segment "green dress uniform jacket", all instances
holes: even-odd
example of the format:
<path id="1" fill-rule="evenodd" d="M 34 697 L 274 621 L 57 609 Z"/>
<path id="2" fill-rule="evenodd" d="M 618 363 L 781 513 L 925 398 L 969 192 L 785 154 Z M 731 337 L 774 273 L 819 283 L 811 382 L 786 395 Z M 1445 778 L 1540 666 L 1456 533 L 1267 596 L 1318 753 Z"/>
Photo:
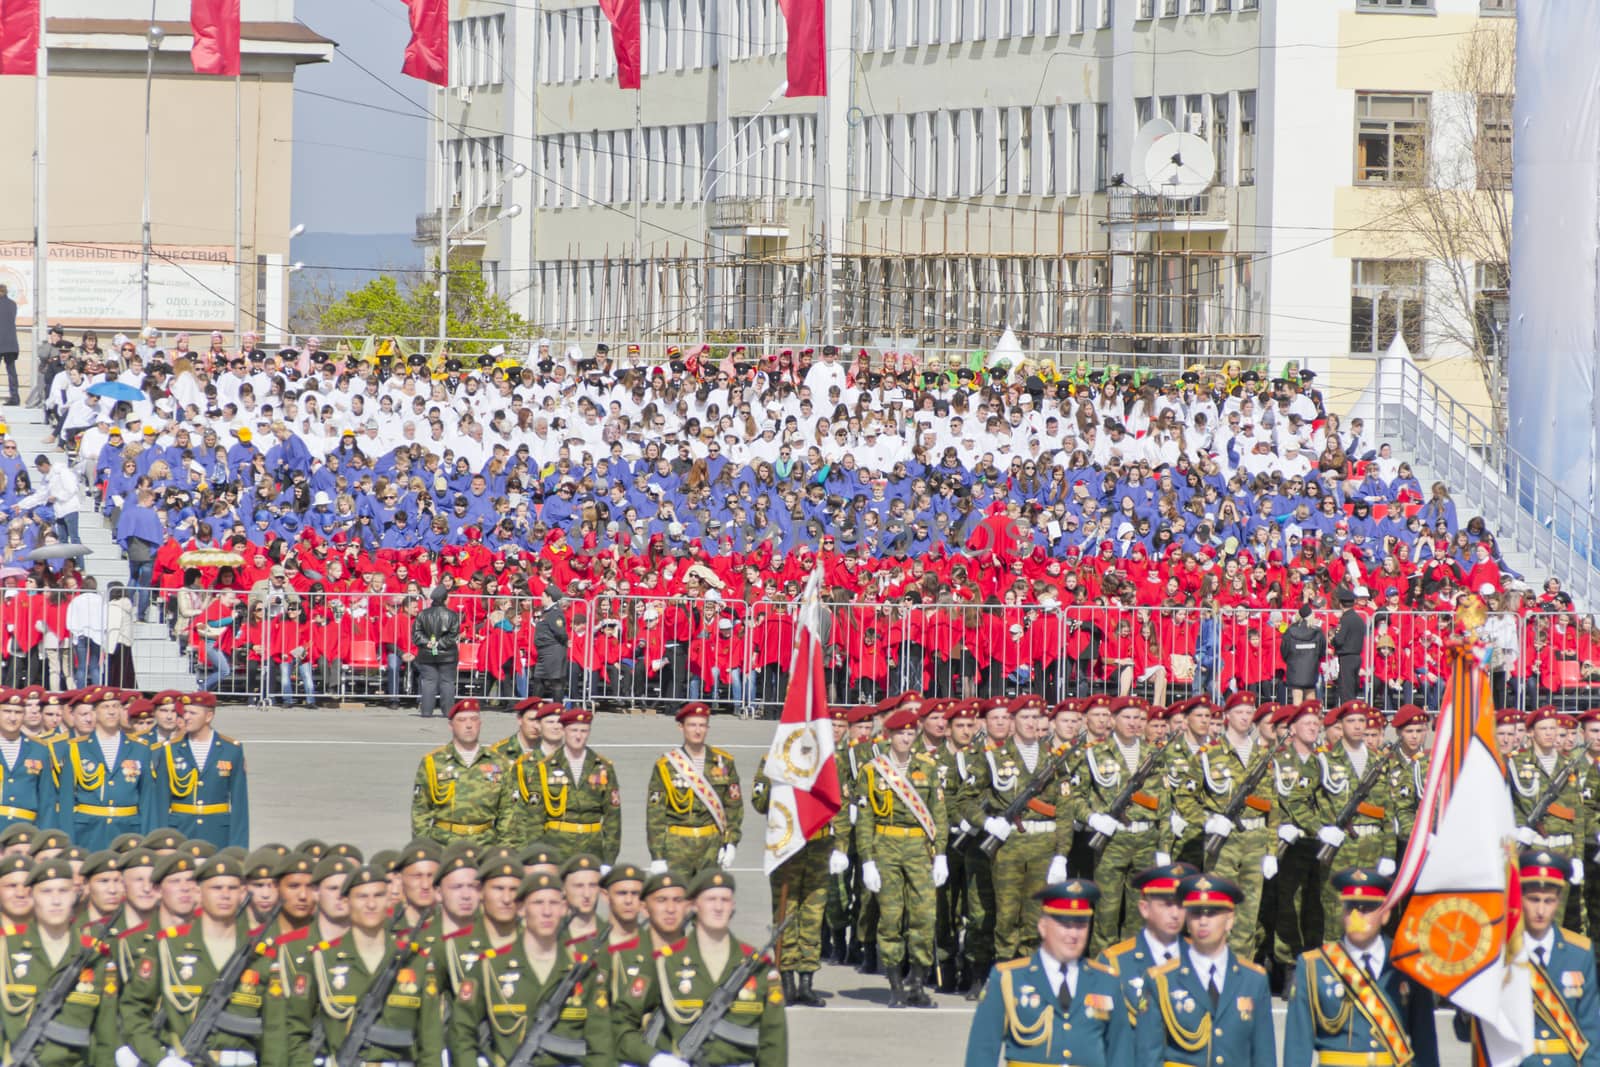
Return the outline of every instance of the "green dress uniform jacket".
<path id="1" fill-rule="evenodd" d="M 479 1054 L 487 1055 L 491 1064 L 504 1064 L 516 1052 L 543 1000 L 581 957 L 566 946 L 559 946 L 550 974 L 541 981 L 527 955 L 524 937 L 520 933 L 508 947 L 484 952 L 467 972 L 457 990 L 447 1035 L 452 1064 L 473 1064 Z M 609 1067 L 616 1063 L 615 1036 L 610 1013 L 609 978 L 602 965 L 574 987 L 541 1051 L 532 1061 L 535 1066 L 578 1065 L 585 1067 Z M 488 1045 L 480 1048 L 480 1024 L 486 1025 Z"/>
<path id="2" fill-rule="evenodd" d="M 111 841 L 123 833 L 147 834 L 156 828 L 152 751 L 145 740 L 123 732 L 119 741 L 115 760 L 108 760 L 97 734 L 67 743 L 58 795 L 60 827 L 71 834 L 74 842 L 91 852 L 109 848 Z"/>
<path id="3" fill-rule="evenodd" d="M 1286 824 L 1297 827 L 1305 837 L 1314 837 L 1322 825 L 1315 795 L 1320 787 L 1321 768 L 1314 751 L 1302 759 L 1291 744 L 1275 758 L 1273 769 L 1268 773 L 1275 799 L 1277 825 L 1281 827 Z"/>
<path id="4" fill-rule="evenodd" d="M 1191 951 L 1184 951 L 1180 957 L 1152 969 L 1135 1030 L 1136 1063 L 1142 1067 L 1276 1067 L 1276 1051 L 1272 1019 L 1272 1000 L 1265 970 L 1228 951 L 1215 1009 Z"/>
<path id="5" fill-rule="evenodd" d="M 127 976 L 119 1007 L 123 1041 L 148 1064 L 159 1064 L 169 1049 L 178 1049 L 181 1038 L 227 960 L 214 960 L 202 937 L 200 920 L 159 931 L 149 952 L 138 960 L 133 975 Z M 271 961 L 263 952 L 250 962 L 229 994 L 220 1023 L 204 1049 L 185 1049 L 180 1052 L 193 1061 L 204 1061 L 208 1052 L 247 1052 L 255 1055 L 261 1067 L 281 1067 L 287 1052 L 284 990 L 273 982 Z M 234 949 L 241 947 L 251 934 L 243 918 L 236 923 Z M 159 1008 L 164 1010 L 159 1033 L 154 1021 Z"/>
<path id="6" fill-rule="evenodd" d="M 1596 989 L 1596 961 L 1590 938 L 1562 929 L 1555 929 L 1547 960 L 1541 964 L 1530 951 L 1530 962 L 1534 971 L 1535 1015 L 1535 1053 L 1523 1061 L 1524 1067 L 1597 1067 L 1600 1063 L 1600 990 Z"/>
<path id="7" fill-rule="evenodd" d="M 16 822 L 32 823 L 47 829 L 56 827 L 57 789 L 53 758 L 50 748 L 37 741 L 23 736 L 15 764 L 6 764 L 0 756 L 0 830 Z"/>
<path id="8" fill-rule="evenodd" d="M 1109 947 L 1098 958 L 1118 979 L 1130 1025 L 1136 1024 L 1141 1002 L 1146 998 L 1151 980 L 1149 974 L 1150 969 L 1164 961 L 1156 959 L 1148 938 L 1142 931 Z M 1172 952 L 1182 952 L 1182 940 L 1172 948 Z"/>
<path id="9" fill-rule="evenodd" d="M 35 1005 L 65 969 L 75 961 L 85 947 L 93 946 L 97 952 L 89 964 L 81 968 L 65 1002 L 48 1025 L 42 1042 L 35 1047 L 31 1063 L 37 1067 L 65 1067 L 91 1063 L 109 1063 L 120 1043 L 117 1013 L 117 974 L 109 945 L 94 936 L 99 931 L 75 925 L 59 960 L 51 964 L 36 926 L 7 924 L 0 939 L 0 1027 L 10 1063 L 10 1049 L 31 1018 Z"/>
<path id="10" fill-rule="evenodd" d="M 1078 962 L 1076 990 L 1066 1005 L 1053 989 L 1038 950 L 1027 957 L 998 964 L 989 975 L 971 1025 L 965 1056 L 965 1067 L 992 1067 L 999 1062 L 1014 1067 L 1070 1064 L 1074 1067 L 1108 1067 L 1113 1064 L 1127 1065 L 1132 1052 L 1133 1030 L 1122 1002 L 1118 980 L 1104 964 L 1084 959 Z"/>
<path id="11" fill-rule="evenodd" d="M 711 810 L 694 790 L 688 777 L 664 754 L 652 767 L 647 786 L 646 833 L 648 851 L 652 860 L 670 859 L 680 845 L 697 852 L 710 845 L 712 853 L 723 844 L 737 844 L 742 836 L 743 800 L 738 772 L 733 756 L 725 750 L 707 745 L 702 775 L 721 805 L 724 824 L 719 828 Z"/>
<path id="12" fill-rule="evenodd" d="M 412 837 L 426 837 L 442 843 L 464 840 L 486 845 L 494 845 L 506 798 L 508 778 L 506 761 L 487 747 L 480 747 L 470 762 L 466 762 L 452 743 L 429 752 L 420 763 L 415 780 L 411 812 Z"/>
<path id="13" fill-rule="evenodd" d="M 231 847 L 249 848 L 249 818 L 247 773 L 244 750 L 240 742 L 214 731 L 204 767 L 198 765 L 190 740 L 186 737 L 151 749 L 150 762 L 153 785 L 149 795 L 151 826 L 173 828 L 188 838 L 208 841 L 219 849 Z M 63 782 L 68 770 L 62 770 Z"/>
<path id="14" fill-rule="evenodd" d="M 1351 955 L 1343 942 L 1331 942 L 1301 955 L 1291 984 L 1286 1012 L 1283 1067 L 1390 1067 L 1403 1062 L 1412 1067 L 1438 1067 L 1439 1056 L 1434 1018 L 1435 1001 L 1432 993 L 1395 967 L 1385 966 L 1374 983 L 1363 970 L 1361 961 Z"/>
<path id="15" fill-rule="evenodd" d="M 387 936 L 387 948 L 372 971 L 354 945 L 350 934 L 330 942 L 319 942 L 311 947 L 309 965 L 292 988 L 285 989 L 287 1025 L 287 1062 L 290 1067 L 310 1067 L 319 1054 L 311 1046 L 316 1022 L 322 1023 L 323 1051 L 331 1057 L 338 1053 L 376 977 L 406 944 L 393 935 Z M 358 1062 L 412 1062 L 419 1067 L 438 1067 L 443 1045 L 442 1017 L 437 1004 L 437 979 L 426 956 L 418 953 L 398 968 L 382 1009 L 357 1057 Z"/>
<path id="16" fill-rule="evenodd" d="M 1200 778 L 1199 796 L 1201 807 L 1206 814 L 1223 814 L 1249 772 L 1260 760 L 1270 758 L 1271 747 L 1262 739 L 1254 738 L 1244 759 L 1227 740 L 1206 746 L 1199 754 Z M 1265 830 L 1275 835 L 1280 818 L 1270 798 L 1272 790 L 1267 781 L 1271 773 L 1270 768 L 1235 821 L 1234 834 L 1248 834 Z"/>
<path id="17" fill-rule="evenodd" d="M 694 1023 L 717 988 L 757 948 L 731 937 L 728 959 L 720 973 L 713 974 L 700 951 L 697 939 L 694 935 L 654 951 L 640 975 L 617 981 L 621 997 L 613 1007 L 622 1015 L 622 1036 L 615 1053 L 621 1063 L 647 1064 L 657 1051 L 677 1052 L 678 1042 Z M 733 1005 L 720 1022 L 717 1032 L 701 1049 L 696 1063 L 708 1067 L 724 1067 L 735 1064 L 754 1064 L 758 1067 L 786 1067 L 788 1044 L 784 1001 L 779 974 L 774 968 L 761 967 L 738 989 Z M 646 1040 L 645 1016 L 658 1011 L 662 1017 L 661 1032 L 654 1042 Z"/>
<path id="18" fill-rule="evenodd" d="M 565 854 L 588 852 L 598 856 L 604 864 L 613 865 L 621 848 L 622 824 L 620 782 L 613 762 L 591 750 L 586 750 L 580 772 L 574 777 L 563 748 L 546 757 L 521 756 L 511 768 L 511 788 L 501 815 L 500 840 L 509 841 L 524 833 L 529 841 L 537 839 L 563 843 Z"/>

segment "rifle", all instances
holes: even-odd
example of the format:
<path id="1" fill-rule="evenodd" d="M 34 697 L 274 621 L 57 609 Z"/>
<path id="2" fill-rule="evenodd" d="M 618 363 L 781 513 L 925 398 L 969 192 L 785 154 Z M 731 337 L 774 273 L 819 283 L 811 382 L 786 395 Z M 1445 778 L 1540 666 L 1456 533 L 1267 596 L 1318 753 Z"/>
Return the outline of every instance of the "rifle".
<path id="1" fill-rule="evenodd" d="M 1052 785 L 1065 772 L 1068 761 L 1074 750 L 1068 749 L 1050 761 L 1048 765 L 1038 770 L 1000 814 L 1000 818 L 1014 825 L 1020 820 L 1032 801 Z M 990 859 L 994 858 L 1004 841 L 986 832 L 978 848 Z"/>
<path id="2" fill-rule="evenodd" d="M 209 1039 L 216 1030 L 226 1007 L 243 973 L 270 939 L 269 931 L 282 910 L 281 900 L 271 910 L 259 928 L 238 947 L 219 972 L 195 1013 L 193 1020 L 182 1035 L 179 1046 L 181 1054 L 188 1057 L 204 1057 Z"/>
<path id="3" fill-rule="evenodd" d="M 1351 824 L 1359 813 L 1373 817 L 1376 809 L 1363 812 L 1363 808 L 1367 807 L 1365 800 L 1387 768 L 1389 760 L 1374 753 L 1370 758 L 1370 765 L 1364 775 L 1352 789 L 1334 824 L 1340 830 L 1348 833 Z M 1322 864 L 1330 863 L 1337 849 L 1322 841 L 1317 854 L 1317 861 Z"/>
<path id="4" fill-rule="evenodd" d="M 1236 823 L 1254 795 L 1255 791 L 1266 772 L 1283 749 L 1289 736 L 1289 730 L 1284 730 L 1273 747 L 1249 769 L 1232 794 L 1228 803 L 1221 814 L 1232 823 Z M 1208 833 L 1204 842 L 1204 853 L 1205 869 L 1211 870 L 1225 841 L 1224 837 Z"/>
<path id="5" fill-rule="evenodd" d="M 1106 814 L 1118 822 L 1122 822 L 1129 806 L 1138 801 L 1152 799 L 1142 791 L 1143 782 L 1155 769 L 1162 759 L 1168 747 L 1178 735 L 1174 733 L 1159 746 L 1154 746 L 1130 775 L 1121 792 L 1115 797 Z M 1090 837 L 1089 846 L 1097 855 L 1103 850 L 1110 838 L 1097 831 Z M 1147 802 L 1140 805 L 1148 807 Z"/>
<path id="6" fill-rule="evenodd" d="M 368 988 L 358 1005 L 345 1039 L 339 1048 L 336 1059 L 338 1064 L 356 1064 L 361 1062 L 359 1055 L 383 1010 L 400 971 L 423 951 L 421 943 L 410 941 L 402 946 L 398 946 Z M 437 905 L 432 905 L 419 915 L 419 920 L 413 930 L 425 925 Z M 405 915 L 402 909 L 400 919 Z"/>
<path id="7" fill-rule="evenodd" d="M 97 956 L 109 954 L 109 947 L 86 931 L 82 936 L 82 949 L 53 980 L 36 1002 L 26 1024 L 11 1047 L 9 1062 L 27 1067 L 36 1067 L 35 1050 L 47 1040 L 52 1040 L 50 1032 L 57 1016 L 75 988 L 83 969 L 91 965 Z"/>
<path id="8" fill-rule="evenodd" d="M 559 983 L 543 997 L 528 1025 L 527 1032 L 513 1054 L 506 1062 L 506 1067 L 528 1067 L 540 1053 L 549 1053 L 576 1061 L 587 1054 L 587 1044 L 580 1039 L 561 1038 L 551 1032 L 560 1019 L 564 1004 L 581 981 L 593 971 L 596 965 L 592 956 L 582 956 L 577 958 Z M 346 1063 L 341 1053 L 340 1064 Z"/>
<path id="9" fill-rule="evenodd" d="M 1539 824 L 1548 814 L 1560 819 L 1571 820 L 1577 815 L 1571 808 L 1557 802 L 1558 797 L 1572 775 L 1587 757 L 1587 751 L 1581 746 L 1570 760 L 1559 768 L 1539 795 L 1530 809 L 1525 825 L 1537 831 Z"/>
<path id="10" fill-rule="evenodd" d="M 704 1046 L 715 1036 L 753 1049 L 760 1038 L 754 1028 L 734 1027 L 725 1023 L 725 1016 L 735 1001 L 738 993 L 759 968 L 770 965 L 767 958 L 774 950 L 785 929 L 799 909 L 790 909 L 789 916 L 774 928 L 768 942 L 758 951 L 746 957 L 706 1000 L 704 1008 L 677 1044 L 677 1056 L 697 1067 L 702 1067 L 698 1057 Z M 653 1016 L 652 1023 L 662 1018 L 663 1013 L 658 1011 Z M 512 1063 L 506 1067 L 526 1067 Z"/>

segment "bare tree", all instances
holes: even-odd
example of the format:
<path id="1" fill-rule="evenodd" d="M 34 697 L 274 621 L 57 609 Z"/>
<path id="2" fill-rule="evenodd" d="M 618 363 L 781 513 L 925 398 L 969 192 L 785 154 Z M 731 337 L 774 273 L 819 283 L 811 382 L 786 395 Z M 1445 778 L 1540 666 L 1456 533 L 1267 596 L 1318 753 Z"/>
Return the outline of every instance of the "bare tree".
<path id="1" fill-rule="evenodd" d="M 1470 353 L 1480 369 L 1491 399 L 1496 429 L 1504 431 L 1506 399 L 1504 324 L 1509 304 L 1512 221 L 1512 106 L 1515 84 L 1515 20 L 1485 20 L 1461 42 L 1440 91 L 1432 95 L 1424 136 L 1395 141 L 1396 173 L 1411 180 L 1397 182 L 1378 227 L 1391 233 L 1392 255 L 1429 261 L 1424 283 L 1434 349 Z"/>

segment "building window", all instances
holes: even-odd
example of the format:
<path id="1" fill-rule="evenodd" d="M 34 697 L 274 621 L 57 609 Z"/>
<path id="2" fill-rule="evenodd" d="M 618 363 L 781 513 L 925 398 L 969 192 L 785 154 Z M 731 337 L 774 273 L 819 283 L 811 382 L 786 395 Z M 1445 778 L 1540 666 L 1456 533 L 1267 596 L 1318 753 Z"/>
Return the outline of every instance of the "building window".
<path id="1" fill-rule="evenodd" d="M 1179 0 L 1161 0 L 1161 13 L 1162 17 L 1176 17 L 1179 12 Z"/>
<path id="2" fill-rule="evenodd" d="M 1505 348 L 1509 327 L 1509 269 L 1505 263 L 1477 263 L 1475 274 L 1476 293 L 1474 303 L 1475 330 L 1480 349 L 1490 357 L 1492 366 L 1504 367 Z"/>
<path id="3" fill-rule="evenodd" d="M 1193 14 L 1204 14 L 1206 10 L 1206 0 L 1189 0 L 1188 7 L 1188 13 Z"/>
<path id="4" fill-rule="evenodd" d="M 1257 10 L 1259 7 L 1259 0 L 1240 0 L 1240 11 L 1247 11 Z"/>
<path id="5" fill-rule="evenodd" d="M 1111 138 L 1109 104 L 1095 104 L 1095 135 L 1096 139 L 1095 160 L 1095 189 L 1102 192 L 1107 188 L 1109 176 L 1111 153 Z"/>
<path id="6" fill-rule="evenodd" d="M 1213 114 L 1211 142 L 1216 161 L 1215 181 L 1221 185 L 1229 185 L 1231 176 L 1230 141 L 1230 125 L 1229 96 L 1226 92 L 1216 94 L 1212 99 Z"/>
<path id="7" fill-rule="evenodd" d="M 1429 98 L 1425 95 L 1369 93 L 1358 93 L 1357 98 L 1357 149 L 1355 181 L 1359 184 L 1411 184 L 1419 180 L 1424 171 Z"/>
<path id="8" fill-rule="evenodd" d="M 1480 13 L 1484 15 L 1514 15 L 1516 10 L 1516 0 L 1480 0 Z"/>
<path id="9" fill-rule="evenodd" d="M 1097 24 L 1100 29 L 1112 28 L 1113 10 L 1113 0 L 1099 0 L 1098 20 Z"/>
<path id="10" fill-rule="evenodd" d="M 1232 0 L 1215 0 L 1215 5 L 1213 10 L 1218 13 L 1222 13 L 1231 11 L 1232 5 Z"/>
<path id="11" fill-rule="evenodd" d="M 1017 192 L 1021 195 L 1029 195 L 1033 193 L 1033 108 L 1025 106 L 1017 110 L 1020 127 L 1017 143 L 1017 163 L 1018 185 Z"/>
<path id="12" fill-rule="evenodd" d="M 1239 96 L 1239 185 L 1244 186 L 1254 186 L 1256 141 L 1256 91 L 1240 91 Z"/>
<path id="13" fill-rule="evenodd" d="M 1136 18 L 1142 20 L 1146 20 L 1154 18 L 1155 10 L 1155 0 L 1138 0 L 1136 12 Z"/>
<path id="14" fill-rule="evenodd" d="M 1478 99 L 1478 126 L 1475 164 L 1479 189 L 1509 191 L 1512 184 L 1513 132 L 1512 121 L 1514 100 L 1510 95 L 1488 94 Z"/>
<path id="15" fill-rule="evenodd" d="M 1424 264 L 1420 261 L 1394 260 L 1354 260 L 1351 302 L 1351 352 L 1356 355 L 1377 356 L 1387 351 L 1397 335 L 1401 336 L 1411 352 L 1420 353 L 1423 339 L 1425 312 L 1424 287 Z"/>
<path id="16" fill-rule="evenodd" d="M 1432 12 L 1434 8 L 1434 0 L 1357 0 L 1357 10 L 1372 11 L 1405 12 Z"/>
<path id="17" fill-rule="evenodd" d="M 1066 177 L 1064 192 L 1068 195 L 1077 195 L 1081 193 L 1080 105 L 1073 104 L 1066 107 L 1066 121 L 1067 127 L 1064 148 L 1064 154 Z"/>

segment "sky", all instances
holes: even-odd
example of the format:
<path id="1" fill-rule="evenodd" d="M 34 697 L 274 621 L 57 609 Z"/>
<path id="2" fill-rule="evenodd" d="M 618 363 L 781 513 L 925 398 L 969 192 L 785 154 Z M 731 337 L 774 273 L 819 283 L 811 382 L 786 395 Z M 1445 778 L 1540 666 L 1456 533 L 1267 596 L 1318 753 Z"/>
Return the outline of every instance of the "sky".
<path id="1" fill-rule="evenodd" d="M 420 106 L 426 97 L 421 84 L 398 73 L 409 34 L 405 5 L 399 0 L 295 0 L 296 17 L 339 45 L 331 63 L 300 66 L 295 81 L 293 218 L 311 233 L 410 234 L 423 203 L 427 120 Z"/>

